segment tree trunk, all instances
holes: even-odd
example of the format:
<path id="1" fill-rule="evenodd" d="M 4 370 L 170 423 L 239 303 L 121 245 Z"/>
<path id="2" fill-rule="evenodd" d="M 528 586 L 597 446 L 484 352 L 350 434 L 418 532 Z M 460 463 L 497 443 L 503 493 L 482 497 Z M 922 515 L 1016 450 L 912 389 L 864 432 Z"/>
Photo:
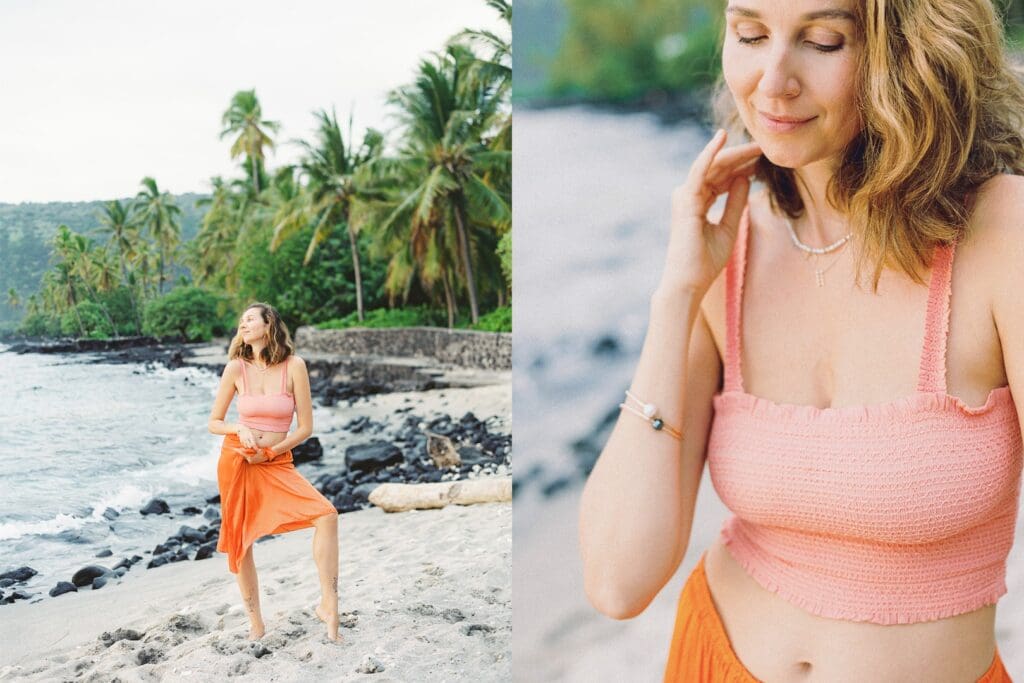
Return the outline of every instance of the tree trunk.
<path id="1" fill-rule="evenodd" d="M 446 273 L 442 276 L 448 320 L 448 329 L 452 329 L 454 325 L 455 309 L 454 304 L 454 300 L 450 284 Z"/>
<path id="2" fill-rule="evenodd" d="M 467 289 L 469 294 L 471 313 L 471 320 L 474 325 L 478 322 L 479 316 L 477 302 L 476 289 L 470 257 L 470 253 L 467 234 L 463 219 L 461 204 L 457 203 L 454 212 L 456 219 L 461 252 L 467 283 Z"/>
<path id="3" fill-rule="evenodd" d="M 128 277 L 123 250 L 119 249 L 119 257 L 122 274 L 122 283 L 128 288 L 132 315 L 135 323 L 137 335 L 141 335 L 141 325 L 139 320 L 134 288 L 128 281 Z"/>
<path id="4" fill-rule="evenodd" d="M 355 234 L 349 224 L 348 229 L 354 272 L 357 302 L 357 307 L 358 319 L 361 323 L 364 319 L 363 297 L 362 288 L 360 263 Z"/>
<path id="5" fill-rule="evenodd" d="M 160 247 L 157 294 L 161 295 L 163 294 L 164 274 L 164 250 L 162 244 Z"/>
<path id="6" fill-rule="evenodd" d="M 251 172 L 253 183 L 254 195 L 258 195 L 260 191 L 258 174 L 257 161 L 255 157 L 250 157 L 251 167 Z"/>

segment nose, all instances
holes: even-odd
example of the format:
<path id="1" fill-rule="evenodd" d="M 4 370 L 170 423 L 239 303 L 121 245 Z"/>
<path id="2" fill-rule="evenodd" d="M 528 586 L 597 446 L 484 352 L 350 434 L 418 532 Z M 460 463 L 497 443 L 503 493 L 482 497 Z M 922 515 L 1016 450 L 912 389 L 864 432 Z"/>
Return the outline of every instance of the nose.
<path id="1" fill-rule="evenodd" d="M 799 80 L 791 65 L 791 56 L 784 45 L 780 45 L 778 49 L 772 51 L 767 57 L 757 89 L 767 98 L 792 98 L 799 94 L 801 89 Z"/>

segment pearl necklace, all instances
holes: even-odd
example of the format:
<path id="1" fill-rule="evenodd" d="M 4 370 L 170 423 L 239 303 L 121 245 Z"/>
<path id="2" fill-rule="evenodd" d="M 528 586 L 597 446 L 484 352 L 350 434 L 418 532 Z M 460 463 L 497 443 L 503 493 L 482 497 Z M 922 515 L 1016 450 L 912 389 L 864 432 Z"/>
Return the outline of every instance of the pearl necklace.
<path id="1" fill-rule="evenodd" d="M 812 247 L 800 241 L 796 234 L 792 221 L 787 215 L 785 219 L 792 243 L 798 248 L 805 252 L 809 258 L 812 254 L 816 260 L 815 273 L 816 283 L 818 287 L 824 287 L 824 274 L 839 261 L 838 256 L 833 262 L 823 269 L 817 266 L 817 258 L 821 255 L 837 250 L 848 242 L 852 237 L 852 231 L 847 234 L 832 244 L 825 247 Z"/>

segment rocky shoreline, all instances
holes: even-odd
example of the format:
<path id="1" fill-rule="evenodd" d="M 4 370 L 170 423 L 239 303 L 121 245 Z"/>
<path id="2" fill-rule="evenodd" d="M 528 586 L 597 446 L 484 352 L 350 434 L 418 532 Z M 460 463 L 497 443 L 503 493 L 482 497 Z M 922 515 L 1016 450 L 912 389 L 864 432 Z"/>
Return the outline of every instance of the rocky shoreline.
<path id="1" fill-rule="evenodd" d="M 342 436 L 357 435 L 358 442 L 345 447 L 343 468 L 305 476 L 342 514 L 370 507 L 368 496 L 381 483 L 427 483 L 490 476 L 508 476 L 511 472 L 511 435 L 492 430 L 493 419 L 481 420 L 470 411 L 458 416 L 439 411 L 424 411 L 406 396 L 401 407 L 392 408 L 381 421 L 362 415 L 341 426 Z M 140 562 L 147 569 L 177 562 L 198 561 L 214 556 L 220 529 L 220 502 L 218 493 L 173 512 L 165 501 L 156 497 L 136 512 L 140 515 L 169 515 L 199 518 L 152 548 L 120 558 L 114 565 L 87 563 L 65 580 L 60 580 L 47 592 L 51 598 L 83 589 L 100 589 L 109 581 L 119 579 Z M 399 364 L 398 377 L 392 377 L 368 360 L 301 356 L 307 360 L 314 403 L 331 407 L 344 400 L 351 406 L 380 394 L 436 389 L 460 385 L 444 379 L 446 370 L 421 363 Z M 173 369 L 185 366 L 200 367 L 220 375 L 225 359 L 217 345 L 163 343 L 149 337 L 96 342 L 92 340 L 42 344 L 15 344 L 5 350 L 18 353 L 101 353 L 105 362 L 155 364 Z M 38 573 L 35 569 L 25 566 L 0 574 L 0 606 L 23 600 L 35 603 L 45 598 L 24 589 L 24 584 Z M 312 437 L 292 450 L 296 466 L 321 464 L 324 450 L 318 437 Z M 440 467 L 428 451 L 428 439 L 442 439 L 457 456 Z M 108 508 L 102 515 L 112 523 L 123 514 L 135 513 Z M 109 548 L 98 553 L 97 557 L 112 556 Z M 496 415 L 498 426 L 505 421 Z"/>

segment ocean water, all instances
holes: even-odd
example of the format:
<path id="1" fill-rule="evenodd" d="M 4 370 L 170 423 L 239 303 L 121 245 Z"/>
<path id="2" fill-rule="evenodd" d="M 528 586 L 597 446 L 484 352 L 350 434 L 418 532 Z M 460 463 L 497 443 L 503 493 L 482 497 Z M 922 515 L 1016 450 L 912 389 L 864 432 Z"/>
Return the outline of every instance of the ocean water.
<path id="1" fill-rule="evenodd" d="M 216 470 L 222 436 L 208 433 L 207 422 L 219 379 L 214 373 L 192 367 L 171 370 L 160 364 L 119 364 L 106 362 L 102 354 L 5 354 L 0 347 L 0 556 L 0 572 L 26 565 L 40 572 L 25 586 L 28 591 L 44 594 L 59 580 L 68 580 L 79 567 L 92 563 L 110 567 L 123 557 L 138 553 L 146 558 L 131 571 L 140 572 L 149 556 L 142 554 L 186 524 L 195 528 L 209 521 L 201 516 L 180 514 L 188 504 L 205 510 L 205 499 L 217 494 Z M 143 516 L 137 511 L 155 496 L 166 500 L 173 514 Z M 95 554 L 106 547 L 114 552 L 110 557 L 96 559 Z M 112 521 L 102 515 L 109 507 L 121 514 Z M 233 402 L 226 419 L 238 419 Z"/>

